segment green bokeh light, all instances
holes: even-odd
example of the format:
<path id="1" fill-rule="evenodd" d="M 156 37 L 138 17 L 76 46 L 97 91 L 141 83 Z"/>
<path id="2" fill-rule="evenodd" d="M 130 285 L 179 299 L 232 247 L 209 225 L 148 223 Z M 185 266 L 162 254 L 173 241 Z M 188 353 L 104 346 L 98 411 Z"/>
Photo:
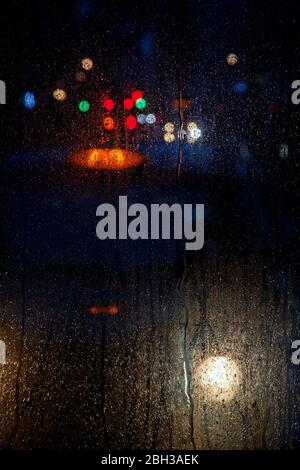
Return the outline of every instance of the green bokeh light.
<path id="1" fill-rule="evenodd" d="M 90 103 L 88 101 L 84 100 L 80 101 L 78 106 L 80 111 L 83 112 L 87 112 L 90 108 Z"/>
<path id="2" fill-rule="evenodd" d="M 141 110 L 145 108 L 147 104 L 145 99 L 143 98 L 138 98 L 140 99 L 136 100 L 135 106 L 139 109 L 141 109 Z"/>

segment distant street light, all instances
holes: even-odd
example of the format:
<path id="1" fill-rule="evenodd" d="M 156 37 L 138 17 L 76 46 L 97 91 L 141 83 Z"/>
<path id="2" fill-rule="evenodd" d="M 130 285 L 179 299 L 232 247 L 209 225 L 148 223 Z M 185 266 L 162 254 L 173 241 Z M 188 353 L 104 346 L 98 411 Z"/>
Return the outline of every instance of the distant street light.
<path id="1" fill-rule="evenodd" d="M 233 360 L 223 356 L 214 356 L 207 359 L 199 366 L 199 377 L 200 385 L 203 390 L 204 396 L 208 398 L 209 401 L 216 402 L 226 402 L 232 400 L 237 392 L 241 379 L 241 373 L 237 365 Z"/>

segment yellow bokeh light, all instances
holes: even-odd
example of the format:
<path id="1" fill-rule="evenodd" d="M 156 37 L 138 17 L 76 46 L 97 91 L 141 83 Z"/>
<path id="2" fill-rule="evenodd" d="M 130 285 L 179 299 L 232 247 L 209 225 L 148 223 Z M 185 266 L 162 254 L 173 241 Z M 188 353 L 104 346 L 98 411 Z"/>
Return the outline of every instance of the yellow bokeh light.
<path id="1" fill-rule="evenodd" d="M 175 128 L 174 124 L 170 122 L 167 122 L 164 126 L 164 131 L 168 133 L 173 133 Z"/>
<path id="2" fill-rule="evenodd" d="M 81 62 L 82 66 L 83 69 L 89 71 L 87 70 L 91 70 L 93 66 L 93 62 L 92 59 L 88 58 L 84 58 Z"/>
<path id="3" fill-rule="evenodd" d="M 198 127 L 196 123 L 194 122 L 189 122 L 187 125 L 187 126 L 188 131 L 192 131 L 192 130 L 197 128 Z"/>
<path id="4" fill-rule="evenodd" d="M 191 144 L 195 144 L 196 142 L 196 138 L 195 140 L 192 136 L 188 136 L 187 139 L 188 143 Z"/>
<path id="5" fill-rule="evenodd" d="M 125 161 L 125 153 L 123 150 L 119 149 L 112 149 L 111 151 L 110 149 L 109 158 L 112 160 L 110 161 L 114 161 L 117 166 L 123 166 Z"/>
<path id="6" fill-rule="evenodd" d="M 170 132 L 164 134 L 164 141 L 167 143 L 171 143 L 175 141 L 175 135 L 172 133 L 168 133 Z"/>
<path id="7" fill-rule="evenodd" d="M 54 98 L 59 101 L 63 101 L 65 100 L 67 96 L 66 92 L 62 89 L 57 88 L 59 89 L 54 90 L 53 95 Z"/>

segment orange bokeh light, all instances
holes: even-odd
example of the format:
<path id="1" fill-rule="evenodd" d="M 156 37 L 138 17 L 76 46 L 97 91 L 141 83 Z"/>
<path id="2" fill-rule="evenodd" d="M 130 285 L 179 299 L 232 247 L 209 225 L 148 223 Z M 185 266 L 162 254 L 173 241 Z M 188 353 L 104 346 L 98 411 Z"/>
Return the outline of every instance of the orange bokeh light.
<path id="1" fill-rule="evenodd" d="M 114 119 L 112 117 L 108 116 L 103 119 L 103 125 L 106 130 L 110 131 L 114 129 L 115 125 Z"/>
<path id="2" fill-rule="evenodd" d="M 72 163 L 77 166 L 98 170 L 123 170 L 129 168 L 138 166 L 146 160 L 143 155 L 137 152 L 133 152 L 117 148 L 115 149 L 93 148 L 77 152 L 70 157 Z"/>
<path id="3" fill-rule="evenodd" d="M 104 306 L 93 305 L 89 307 L 88 306 L 87 312 L 94 315 L 103 314 L 105 314 L 114 315 L 119 313 L 119 309 L 118 306 L 114 305 Z"/>

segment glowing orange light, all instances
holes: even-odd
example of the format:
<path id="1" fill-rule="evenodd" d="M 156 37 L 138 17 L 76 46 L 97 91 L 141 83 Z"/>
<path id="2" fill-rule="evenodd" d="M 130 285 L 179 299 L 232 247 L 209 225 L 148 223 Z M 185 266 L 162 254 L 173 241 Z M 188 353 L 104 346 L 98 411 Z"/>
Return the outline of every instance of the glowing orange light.
<path id="1" fill-rule="evenodd" d="M 137 119 L 132 115 L 128 115 L 125 120 L 125 124 L 127 129 L 132 130 L 136 128 L 137 126 Z"/>
<path id="2" fill-rule="evenodd" d="M 104 108 L 108 111 L 110 111 L 114 109 L 115 105 L 114 101 L 110 98 L 106 98 L 103 103 Z"/>
<path id="3" fill-rule="evenodd" d="M 82 82 L 86 80 L 86 76 L 84 72 L 82 71 L 78 71 L 77 73 L 76 71 L 75 77 L 77 81 Z"/>
<path id="4" fill-rule="evenodd" d="M 133 152 L 117 148 L 115 149 L 93 148 L 74 153 L 70 157 L 71 161 L 74 165 L 97 170 L 121 170 L 137 166 L 145 161 L 143 155 L 137 152 Z"/>
<path id="5" fill-rule="evenodd" d="M 105 314 L 114 315 L 119 313 L 119 309 L 118 306 L 114 305 L 105 306 L 91 305 L 87 310 L 87 312 L 94 315 L 101 314 Z"/>
<path id="6" fill-rule="evenodd" d="M 57 88 L 59 89 L 54 90 L 53 95 L 54 99 L 56 99 L 58 101 L 64 101 L 66 99 L 67 95 L 65 91 L 66 90 L 61 89 Z"/>
<path id="7" fill-rule="evenodd" d="M 106 130 L 110 131 L 114 129 L 115 125 L 114 119 L 109 116 L 108 116 L 103 119 L 103 125 L 105 129 Z"/>
<path id="8" fill-rule="evenodd" d="M 125 98 L 124 101 L 124 108 L 128 110 L 132 109 L 134 105 L 133 100 L 129 98 Z"/>
<path id="9" fill-rule="evenodd" d="M 134 102 L 141 98 L 143 98 L 143 92 L 140 90 L 134 90 L 132 94 L 132 99 Z"/>

